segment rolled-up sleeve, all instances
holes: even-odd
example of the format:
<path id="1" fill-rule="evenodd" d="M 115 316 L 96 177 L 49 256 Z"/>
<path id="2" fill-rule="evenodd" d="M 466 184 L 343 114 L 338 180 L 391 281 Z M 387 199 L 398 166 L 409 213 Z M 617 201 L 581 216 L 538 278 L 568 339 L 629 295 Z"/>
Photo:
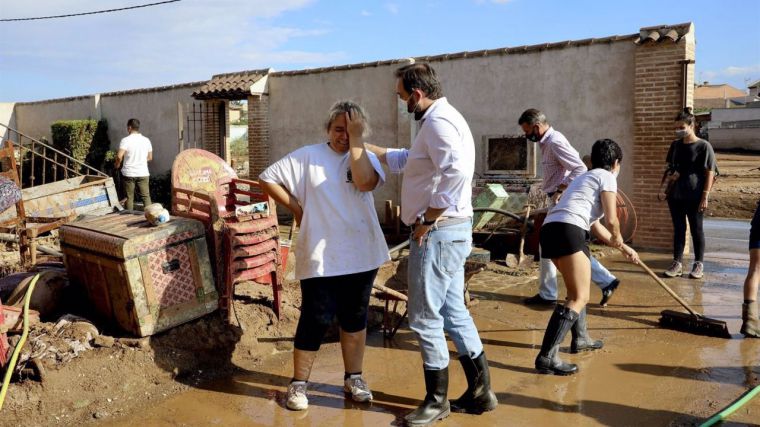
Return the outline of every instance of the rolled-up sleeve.
<path id="1" fill-rule="evenodd" d="M 396 174 L 402 172 L 406 164 L 408 157 L 408 150 L 404 148 L 388 148 L 386 152 L 386 162 L 391 172 Z"/>
<path id="2" fill-rule="evenodd" d="M 456 144 L 461 144 L 462 139 L 454 124 L 444 119 L 438 118 L 430 123 L 432 127 L 431 137 L 428 141 L 428 154 L 440 175 L 440 180 L 430 200 L 430 207 L 439 209 L 443 209 L 460 205 L 460 196 L 465 193 L 464 187 L 469 184 L 467 173 L 468 168 L 461 156 L 461 147 L 457 147 Z"/>

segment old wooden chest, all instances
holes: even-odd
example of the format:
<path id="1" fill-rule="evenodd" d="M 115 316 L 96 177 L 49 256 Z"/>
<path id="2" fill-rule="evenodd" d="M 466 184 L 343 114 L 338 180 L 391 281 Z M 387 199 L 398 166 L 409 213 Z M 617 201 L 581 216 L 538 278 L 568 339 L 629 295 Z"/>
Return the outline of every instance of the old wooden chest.
<path id="1" fill-rule="evenodd" d="M 167 223 L 156 226 L 151 226 L 140 212 L 125 211 L 98 217 L 92 217 L 62 226 L 60 230 L 60 240 L 67 271 L 71 280 L 82 284 L 86 289 L 91 303 L 104 320 L 115 322 L 121 329 L 139 336 L 148 336 L 210 313 L 218 307 L 218 295 L 214 284 L 203 224 L 198 220 L 174 217 Z"/>

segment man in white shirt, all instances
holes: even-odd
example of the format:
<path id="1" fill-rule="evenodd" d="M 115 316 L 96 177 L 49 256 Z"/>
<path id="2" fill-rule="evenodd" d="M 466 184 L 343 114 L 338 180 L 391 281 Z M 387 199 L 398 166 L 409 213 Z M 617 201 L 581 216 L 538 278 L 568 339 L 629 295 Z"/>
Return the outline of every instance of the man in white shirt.
<path id="1" fill-rule="evenodd" d="M 383 148 L 367 144 L 367 148 L 378 156 L 395 173 L 404 172 L 401 195 L 401 220 L 412 228 L 408 273 L 409 295 L 409 322 L 419 341 L 423 360 L 426 394 L 423 404 L 405 417 L 407 425 L 425 425 L 448 416 L 450 411 L 479 414 L 494 409 L 498 403 L 491 389 L 488 365 L 477 329 L 464 303 L 464 263 L 471 250 L 472 224 L 471 185 L 475 161 L 474 140 L 465 119 L 443 96 L 441 86 L 434 70 L 427 64 L 412 64 L 396 70 L 398 95 L 419 123 L 419 131 L 410 149 Z M 448 333 L 457 348 L 469 387 L 462 396 L 449 404 L 447 397 L 449 353 L 444 330 Z"/>
<path id="2" fill-rule="evenodd" d="M 149 188 L 149 176 L 148 161 L 152 161 L 152 148 L 151 141 L 139 132 L 140 127 L 140 123 L 138 119 L 132 118 L 127 122 L 127 130 L 129 135 L 121 140 L 115 163 L 115 169 L 121 168 L 121 173 L 124 184 L 124 188 L 127 196 L 126 210 L 134 210 L 134 193 L 136 187 L 143 204 L 143 208 L 151 204 Z"/>

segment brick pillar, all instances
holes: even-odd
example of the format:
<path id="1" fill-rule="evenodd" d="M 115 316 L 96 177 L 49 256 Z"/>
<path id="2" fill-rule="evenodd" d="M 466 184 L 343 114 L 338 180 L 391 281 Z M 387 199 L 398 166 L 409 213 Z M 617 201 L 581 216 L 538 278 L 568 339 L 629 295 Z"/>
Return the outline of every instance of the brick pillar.
<path id="1" fill-rule="evenodd" d="M 248 96 L 248 133 L 249 177 L 255 180 L 258 176 L 274 159 L 270 159 L 269 138 L 269 106 L 267 94 Z"/>
<path id="2" fill-rule="evenodd" d="M 693 90 L 694 68 L 693 64 L 687 66 L 686 87 L 683 81 L 684 61 L 694 60 L 694 29 L 692 23 L 679 26 L 669 27 L 643 28 L 635 53 L 634 112 L 634 142 L 633 157 L 634 179 L 632 200 L 638 215 L 638 226 L 634 242 L 636 246 L 663 249 L 672 248 L 672 223 L 666 202 L 659 202 L 656 197 L 670 144 L 674 139 L 674 119 L 684 106 L 684 90 L 686 105 L 693 106 Z"/>

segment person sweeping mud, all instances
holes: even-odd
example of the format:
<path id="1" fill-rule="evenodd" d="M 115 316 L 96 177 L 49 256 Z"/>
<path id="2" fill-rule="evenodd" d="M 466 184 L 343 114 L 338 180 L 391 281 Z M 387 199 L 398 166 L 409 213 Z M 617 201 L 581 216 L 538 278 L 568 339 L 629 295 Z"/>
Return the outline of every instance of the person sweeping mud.
<path id="1" fill-rule="evenodd" d="M 362 376 L 363 357 L 365 348 L 368 304 L 371 288 L 379 267 L 391 258 L 378 220 L 371 191 L 385 181 L 383 169 L 375 155 L 365 150 L 362 139 L 370 132 L 367 115 L 359 105 L 349 101 L 342 101 L 332 105 L 325 126 L 329 142 L 305 146 L 289 154 L 269 167 L 259 176 L 265 191 L 278 203 L 291 211 L 300 227 L 296 252 L 296 278 L 301 281 L 302 305 L 294 342 L 294 375 L 288 387 L 286 406 L 292 410 L 304 410 L 308 408 L 307 384 L 316 355 L 324 335 L 336 315 L 340 324 L 340 339 L 345 370 L 344 390 L 356 402 L 369 402 L 373 397 L 370 388 Z"/>
<path id="2" fill-rule="evenodd" d="M 757 301 L 758 289 L 760 282 L 760 201 L 759 201 L 751 223 L 751 227 L 749 239 L 749 246 L 750 262 L 747 275 L 744 284 L 744 300 L 742 314 L 742 324 L 740 332 L 746 337 L 756 338 L 760 338 L 760 320 L 758 317 L 758 305 Z"/>
<path id="3" fill-rule="evenodd" d="M 578 371 L 577 365 L 563 362 L 558 356 L 559 347 L 568 332 L 572 332 L 571 353 L 603 348 L 602 342 L 588 337 L 585 306 L 588 301 L 591 275 L 589 244 L 590 231 L 603 242 L 620 250 L 631 261 L 638 262 L 638 254 L 623 242 L 616 210 L 617 177 L 623 156 L 619 145 L 608 138 L 594 142 L 591 159 L 593 169 L 577 177 L 566 189 L 565 194 L 547 216 L 540 232 L 541 257 L 550 259 L 562 274 L 567 290 L 567 299 L 564 305 L 558 304 L 549 321 L 535 365 L 540 374 L 570 375 Z M 606 216 L 607 228 L 598 221 L 602 216 Z"/>

